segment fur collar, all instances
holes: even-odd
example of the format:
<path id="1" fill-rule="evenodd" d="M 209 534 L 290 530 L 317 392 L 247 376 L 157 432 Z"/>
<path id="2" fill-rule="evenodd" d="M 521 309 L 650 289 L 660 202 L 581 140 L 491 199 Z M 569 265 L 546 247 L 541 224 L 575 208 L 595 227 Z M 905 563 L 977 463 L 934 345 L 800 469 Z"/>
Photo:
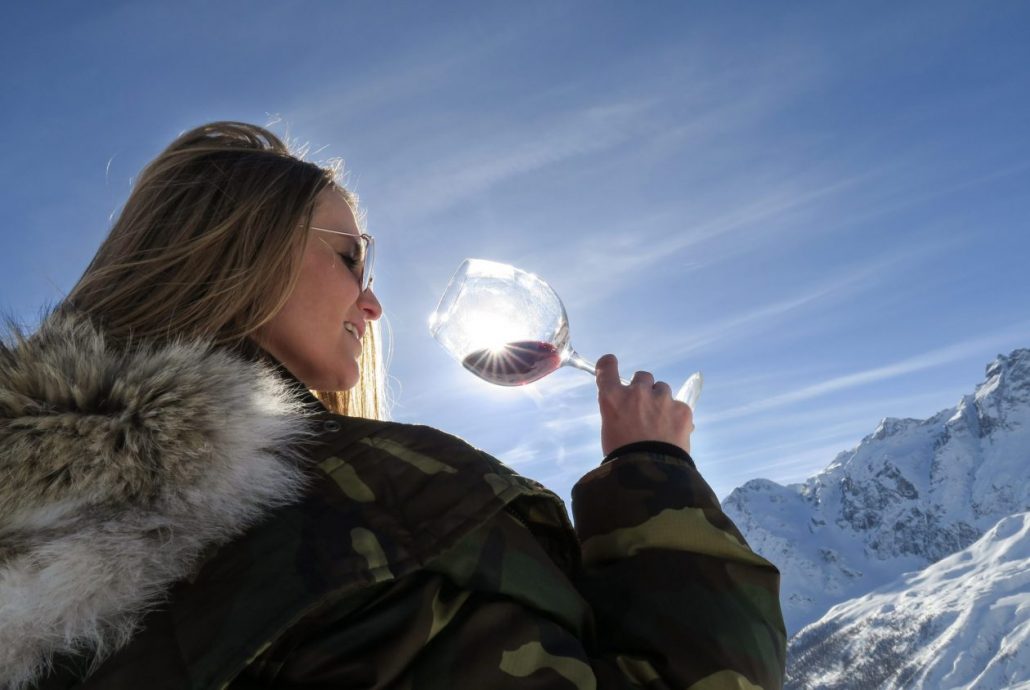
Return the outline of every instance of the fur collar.
<path id="1" fill-rule="evenodd" d="M 82 317 L 52 314 L 32 336 L 13 330 L 0 345 L 0 689 L 29 687 L 47 669 L 54 654 L 84 650 L 100 660 L 130 639 L 143 613 L 160 600 L 173 582 L 189 574 L 203 551 L 231 540 L 273 508 L 299 499 L 305 481 L 294 448 L 311 433 L 301 396 L 267 366 L 201 343 L 176 342 L 158 347 L 113 347 L 96 327 Z"/>

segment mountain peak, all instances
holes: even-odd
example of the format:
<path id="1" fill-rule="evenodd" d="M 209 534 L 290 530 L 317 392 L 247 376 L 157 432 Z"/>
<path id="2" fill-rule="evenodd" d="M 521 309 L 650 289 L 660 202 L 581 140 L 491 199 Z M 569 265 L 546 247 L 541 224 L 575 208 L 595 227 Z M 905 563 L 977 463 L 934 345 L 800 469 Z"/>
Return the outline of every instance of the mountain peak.
<path id="1" fill-rule="evenodd" d="M 1008 356 L 1000 354 L 990 363 L 985 367 L 985 375 L 987 379 L 997 376 L 1004 376 L 1008 378 L 1017 378 L 1024 381 L 1030 378 L 1030 347 L 1013 350 Z"/>
<path id="2" fill-rule="evenodd" d="M 895 435 L 923 423 L 923 420 L 911 418 L 902 418 L 886 417 L 881 420 L 871 437 L 878 440 Z"/>

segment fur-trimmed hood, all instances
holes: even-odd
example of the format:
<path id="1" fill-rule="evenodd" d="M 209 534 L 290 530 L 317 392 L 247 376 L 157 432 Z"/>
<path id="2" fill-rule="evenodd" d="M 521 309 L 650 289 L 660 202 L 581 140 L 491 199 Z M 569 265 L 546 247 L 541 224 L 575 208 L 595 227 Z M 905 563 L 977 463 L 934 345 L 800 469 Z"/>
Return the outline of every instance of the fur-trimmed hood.
<path id="1" fill-rule="evenodd" d="M 271 509 L 298 499 L 305 481 L 294 449 L 310 432 L 302 397 L 268 366 L 201 343 L 177 342 L 160 346 L 113 347 L 88 319 L 54 313 L 30 336 L 12 330 L 0 344 L 0 689 L 28 687 L 47 667 L 54 654 L 86 649 L 100 659 L 129 640 L 143 613 L 159 600 L 173 582 L 190 574 L 203 552 L 233 538 Z"/>

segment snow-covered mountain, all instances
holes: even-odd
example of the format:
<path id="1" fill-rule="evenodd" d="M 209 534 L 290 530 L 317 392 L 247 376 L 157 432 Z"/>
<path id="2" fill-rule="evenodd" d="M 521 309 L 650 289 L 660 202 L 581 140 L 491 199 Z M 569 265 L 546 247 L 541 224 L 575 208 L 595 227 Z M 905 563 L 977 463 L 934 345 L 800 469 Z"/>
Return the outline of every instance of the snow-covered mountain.
<path id="1" fill-rule="evenodd" d="M 776 564 L 782 573 L 781 595 L 787 627 L 791 634 L 823 615 L 830 607 L 892 581 L 903 572 L 918 570 L 973 543 L 1001 518 L 1030 509 L 1030 349 L 1020 349 L 987 365 L 986 380 L 954 407 L 925 420 L 887 418 L 854 449 L 839 454 L 828 467 L 802 484 L 783 486 L 767 480 L 754 480 L 733 491 L 722 504 L 755 550 Z"/>
<path id="2" fill-rule="evenodd" d="M 971 546 L 916 573 L 910 573 L 871 593 L 835 606 L 816 623 L 806 627 L 790 641 L 787 688 L 798 690 L 867 690 L 871 688 L 917 690 L 998 690 L 1030 687 L 1030 512 L 1004 518 Z"/>

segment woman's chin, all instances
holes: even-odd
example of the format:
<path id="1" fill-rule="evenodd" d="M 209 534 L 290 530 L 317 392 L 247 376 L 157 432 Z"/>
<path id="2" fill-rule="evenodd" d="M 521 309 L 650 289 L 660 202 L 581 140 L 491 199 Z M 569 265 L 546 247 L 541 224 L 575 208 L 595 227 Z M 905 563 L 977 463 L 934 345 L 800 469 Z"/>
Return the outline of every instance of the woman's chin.
<path id="1" fill-rule="evenodd" d="M 360 371 L 356 362 L 347 362 L 342 367 L 338 366 L 332 370 L 323 369 L 317 374 L 302 379 L 309 389 L 325 392 L 343 392 L 355 387 L 360 379 Z"/>
<path id="2" fill-rule="evenodd" d="M 357 384 L 360 378 L 360 372 L 355 362 L 353 367 L 346 371 L 341 371 L 333 378 L 334 386 L 333 390 L 339 392 L 343 392 L 354 388 Z"/>

